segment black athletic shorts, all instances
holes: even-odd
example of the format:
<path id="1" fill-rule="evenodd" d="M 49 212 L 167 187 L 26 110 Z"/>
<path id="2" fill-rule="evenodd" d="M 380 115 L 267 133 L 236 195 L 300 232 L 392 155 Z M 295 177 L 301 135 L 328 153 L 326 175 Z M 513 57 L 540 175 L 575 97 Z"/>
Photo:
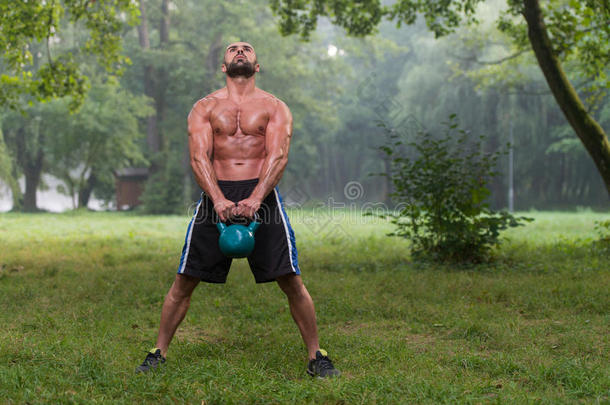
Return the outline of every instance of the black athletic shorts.
<path id="1" fill-rule="evenodd" d="M 261 223 L 255 234 L 255 247 L 247 259 L 256 282 L 260 283 L 273 281 L 280 276 L 290 274 L 300 274 L 294 233 L 284 208 L 277 186 L 264 200 L 258 212 Z M 219 232 L 216 226 L 218 218 L 210 198 L 202 192 L 202 197 L 188 226 L 179 266 L 178 273 L 192 276 L 211 283 L 225 283 L 233 259 L 223 256 L 218 244 Z M 220 188 L 227 200 L 235 202 L 248 198 L 258 183 L 258 179 L 237 181 L 217 181 Z"/>

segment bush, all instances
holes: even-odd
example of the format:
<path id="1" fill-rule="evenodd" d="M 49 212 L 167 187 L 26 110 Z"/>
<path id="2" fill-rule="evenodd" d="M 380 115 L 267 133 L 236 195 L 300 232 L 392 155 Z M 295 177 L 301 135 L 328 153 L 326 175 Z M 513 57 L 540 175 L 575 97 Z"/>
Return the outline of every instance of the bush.
<path id="1" fill-rule="evenodd" d="M 599 241 L 601 242 L 610 243 L 610 220 L 607 220 L 603 221 L 595 221 L 595 230 L 596 230 L 598 234 L 600 239 Z"/>
<path id="2" fill-rule="evenodd" d="M 168 156 L 164 161 L 163 166 L 158 169 L 148 180 L 143 194 L 141 198 L 142 203 L 141 212 L 147 214 L 159 215 L 178 214 L 184 212 L 184 175 L 178 159 Z"/>
<path id="3" fill-rule="evenodd" d="M 610 220 L 603 221 L 595 221 L 595 229 L 598 233 L 599 239 L 594 242 L 594 246 L 598 252 L 607 257 L 610 253 Z"/>
<path id="4" fill-rule="evenodd" d="M 483 136 L 472 142 L 469 133 L 459 128 L 456 117 L 452 115 L 443 135 L 436 138 L 425 132 L 418 132 L 413 140 L 381 123 L 388 137 L 386 144 L 380 148 L 391 161 L 390 172 L 381 174 L 390 178 L 394 188 L 391 196 L 398 206 L 392 213 L 383 215 L 396 225 L 396 230 L 390 235 L 408 238 L 412 241 L 411 253 L 416 258 L 445 262 L 465 262 L 476 263 L 489 260 L 491 248 L 500 244 L 500 231 L 521 225 L 523 221 L 533 220 L 525 217 L 516 217 L 505 211 L 498 212 L 491 209 L 487 202 L 490 192 L 488 185 L 490 179 L 497 174 L 495 168 L 500 152 L 485 153 L 482 148 Z"/>

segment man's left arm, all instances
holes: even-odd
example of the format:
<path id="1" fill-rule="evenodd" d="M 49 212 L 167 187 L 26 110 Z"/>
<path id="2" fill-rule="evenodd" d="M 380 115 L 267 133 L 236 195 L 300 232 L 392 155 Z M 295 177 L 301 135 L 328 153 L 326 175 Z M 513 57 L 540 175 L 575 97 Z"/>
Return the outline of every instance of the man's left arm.
<path id="1" fill-rule="evenodd" d="M 246 216 L 252 218 L 264 199 L 273 189 L 279 182 L 287 165 L 290 142 L 292 134 L 292 116 L 288 107 L 282 101 L 278 100 L 276 108 L 268 123 L 266 130 L 265 141 L 266 157 L 263 163 L 259 176 L 259 181 L 249 198 L 239 201 L 236 210 L 238 215 Z"/>

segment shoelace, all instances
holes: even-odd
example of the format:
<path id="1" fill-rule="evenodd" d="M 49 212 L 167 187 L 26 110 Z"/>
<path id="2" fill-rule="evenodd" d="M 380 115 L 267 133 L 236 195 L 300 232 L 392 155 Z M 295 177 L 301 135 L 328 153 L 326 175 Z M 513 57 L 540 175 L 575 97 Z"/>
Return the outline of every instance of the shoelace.
<path id="1" fill-rule="evenodd" d="M 148 354 L 143 363 L 143 365 L 149 365 L 149 366 L 153 365 L 156 360 L 157 364 L 160 360 L 160 355 L 159 357 L 155 354 L 148 352 Z"/>
<path id="2" fill-rule="evenodd" d="M 324 356 L 320 359 L 319 363 L 319 367 L 322 369 L 333 369 L 334 367 L 331 360 L 326 356 Z"/>

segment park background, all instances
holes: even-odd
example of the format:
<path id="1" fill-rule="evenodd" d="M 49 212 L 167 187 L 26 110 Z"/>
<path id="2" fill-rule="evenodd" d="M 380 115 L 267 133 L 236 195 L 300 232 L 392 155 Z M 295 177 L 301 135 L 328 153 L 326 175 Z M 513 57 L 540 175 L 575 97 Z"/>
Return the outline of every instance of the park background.
<path id="1" fill-rule="evenodd" d="M 89 55 L 74 50 L 87 39 L 85 30 L 79 31 L 69 24 L 49 42 L 31 43 L 34 68 L 46 62 L 48 52 L 57 59 L 65 52 L 75 53 L 74 60 L 89 77 L 90 90 L 79 112 L 69 115 L 70 101 L 65 99 L 29 105 L 27 99 L 16 100 L 22 111 L 3 109 L 1 116 L 3 141 L 0 152 L 10 159 L 3 159 L 2 209 L 43 210 L 57 211 L 79 207 L 115 207 L 115 173 L 126 167 L 149 168 L 142 212 L 184 214 L 200 191 L 192 177 L 187 148 L 186 117 L 194 102 L 225 84 L 220 66 L 226 44 L 244 39 L 254 44 L 261 66 L 256 85 L 285 101 L 293 112 L 295 125 L 289 163 L 280 187 L 286 193 L 296 187 L 294 203 L 347 201 L 343 191 L 348 182 L 358 182 L 364 189 L 357 202 L 389 202 L 390 185 L 386 179 L 369 175 L 388 170 L 389 160 L 377 149 L 386 141 L 378 121 L 415 133 L 420 130 L 439 132 L 451 114 L 457 114 L 463 128 L 487 137 L 484 146 L 487 151 L 508 150 L 509 141 L 513 146 L 514 209 L 608 209 L 608 194 L 599 173 L 551 94 L 532 53 L 516 50 L 512 38 L 498 30 L 495 23 L 504 6 L 502 1 L 485 2 L 479 6 L 479 25 L 458 27 L 455 33 L 436 40 L 423 21 L 397 28 L 393 22 L 382 22 L 376 35 L 363 38 L 350 38 L 324 18 L 307 43 L 297 35 L 282 37 L 267 2 L 150 1 L 144 3 L 145 24 L 122 28 L 123 53 L 132 63 L 121 63 L 122 77 L 110 76 Z M 610 102 L 602 82 L 594 92 L 587 92 L 593 79 L 582 76 L 581 67 L 571 61 L 564 66 L 594 117 L 606 130 L 610 124 Z M 491 204 L 497 208 L 509 208 L 509 158 L 508 154 L 498 165 L 499 174 L 491 183 Z"/>
<path id="2" fill-rule="evenodd" d="M 7 44 L 0 69 L 0 212 L 0 263 L 0 403 L 131 403 L 135 402 L 252 403 L 606 403 L 610 394 L 610 302 L 609 193 L 596 166 L 556 102 L 522 31 L 497 27 L 509 5 L 500 0 L 474 2 L 478 24 L 461 23 L 437 38 L 421 14 L 410 25 L 381 20 L 375 33 L 359 38 L 347 34 L 334 19 L 321 16 L 307 40 L 298 35 L 283 36 L 286 1 L 100 0 L 94 1 L 1 2 L 3 44 Z M 132 373 L 154 341 L 161 303 L 172 280 L 188 222 L 200 192 L 191 174 L 187 146 L 186 117 L 196 100 L 225 85 L 220 66 L 226 44 L 241 39 L 254 45 L 261 66 L 256 85 L 285 101 L 295 117 L 289 162 L 280 185 L 296 233 L 303 276 L 317 306 L 321 342 L 344 375 L 337 381 L 312 381 L 304 373 L 304 351 L 281 292 L 273 285 L 255 286 L 244 261 L 236 261 L 226 287 L 201 285 L 195 293 L 191 309 L 172 346 L 167 367 L 155 375 L 137 377 Z M 483 263 L 453 263 L 415 260 L 409 239 L 386 236 L 396 228 L 383 218 L 362 215 L 364 206 L 393 212 L 392 181 L 376 174 L 391 171 L 392 161 L 379 147 L 387 144 L 387 127 L 414 141 L 419 133 L 441 135 L 454 118 L 480 144 L 482 153 L 501 152 L 489 184 L 488 206 L 535 219 L 505 232 Z M 610 127 L 607 29 L 580 2 L 553 0 L 543 7 L 582 17 L 592 26 L 556 39 L 565 70 L 589 114 L 607 132 Z M 145 169 L 139 205 L 116 213 L 117 175 Z M 61 5 L 81 12 L 78 22 L 56 12 L 48 21 L 45 9 Z M 359 2 L 321 2 L 352 5 Z"/>

